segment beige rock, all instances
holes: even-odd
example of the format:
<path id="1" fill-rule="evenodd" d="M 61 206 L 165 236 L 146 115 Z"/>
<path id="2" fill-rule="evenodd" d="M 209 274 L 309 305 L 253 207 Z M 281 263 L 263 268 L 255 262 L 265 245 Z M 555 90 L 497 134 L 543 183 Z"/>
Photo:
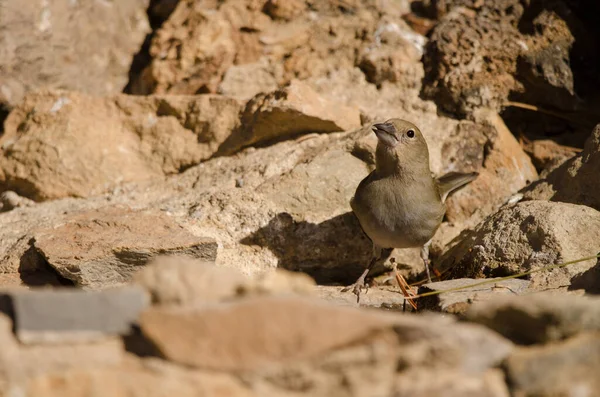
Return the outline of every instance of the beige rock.
<path id="1" fill-rule="evenodd" d="M 597 125 L 586 142 L 583 152 L 565 162 L 559 167 L 550 172 L 545 179 L 533 184 L 524 191 L 524 197 L 527 199 L 548 200 L 587 205 L 600 211 L 600 187 L 597 176 L 600 171 L 600 125 Z"/>
<path id="2" fill-rule="evenodd" d="M 395 342 L 403 346 L 398 350 L 399 358 L 408 365 L 423 365 L 431 359 L 431 343 L 435 340 L 440 350 L 433 366 L 452 366 L 467 373 L 479 373 L 496 364 L 511 350 L 510 344 L 494 334 L 476 326 L 453 324 L 449 320 L 433 317 L 427 318 L 393 315 L 371 311 L 341 307 L 296 297 L 275 296 L 271 297 L 253 298 L 226 304 L 210 305 L 193 308 L 152 308 L 142 314 L 140 322 L 142 331 L 169 360 L 196 367 L 217 370 L 259 370 L 280 363 L 291 363 L 325 354 L 333 350 L 365 342 L 378 331 L 393 330 L 398 334 L 398 339 L 391 338 L 389 349 L 396 349 Z M 240 334 L 238 330 L 245 330 L 244 335 Z M 172 338 L 176 331 L 178 338 Z"/>
<path id="3" fill-rule="evenodd" d="M 221 94 L 237 98 L 241 100 L 248 100 L 258 94 L 271 92 L 278 88 L 277 79 L 268 62 L 262 58 L 263 62 L 257 62 L 249 64 L 231 66 L 225 73 L 222 81 L 219 86 L 218 90 Z"/>
<path id="4" fill-rule="evenodd" d="M 300 15 L 305 11 L 306 5 L 305 1 L 299 0 L 268 0 L 265 4 L 265 12 L 274 19 L 291 20 Z"/>
<path id="5" fill-rule="evenodd" d="M 457 128 L 455 137 L 447 140 L 442 149 L 442 158 L 449 159 L 444 168 L 444 173 L 455 170 L 465 172 L 473 170 L 480 172 L 479 177 L 464 188 L 451 195 L 447 201 L 447 217 L 450 222 L 465 223 L 469 217 L 467 224 L 470 228 L 493 212 L 519 190 L 537 179 L 538 175 L 530 159 L 524 152 L 517 141 L 497 113 L 486 110 L 480 110 L 475 114 L 478 124 L 470 123 L 461 123 Z M 476 168 L 480 163 L 482 168 Z"/>
<path id="6" fill-rule="evenodd" d="M 9 108 L 18 104 L 26 92 L 42 88 L 58 88 L 74 90 L 97 95 L 109 95 L 121 92 L 128 83 L 128 73 L 134 56 L 139 50 L 150 28 L 146 10 L 149 4 L 149 0 L 137 0 L 107 4 L 100 2 L 84 2 L 76 4 L 68 1 L 57 1 L 43 2 L 31 0 L 9 0 L 4 3 L 0 23 L 2 27 L 2 49 L 0 59 L 0 103 Z"/>
<path id="7" fill-rule="evenodd" d="M 446 280 L 425 284 L 419 288 L 418 293 L 423 294 L 437 292 L 440 294 L 428 296 L 418 300 L 418 304 L 419 310 L 432 310 L 460 314 L 464 313 L 473 303 L 492 300 L 496 300 L 500 296 L 515 294 L 519 295 L 526 293 L 530 283 L 528 280 L 515 279 L 503 280 L 497 280 L 497 282 L 493 279 L 482 280 L 463 278 L 465 279 L 458 279 Z"/>
<path id="8" fill-rule="evenodd" d="M 129 281 L 133 273 L 155 256 L 162 254 L 172 254 L 185 255 L 212 261 L 216 259 L 217 244 L 213 239 L 194 236 L 166 215 L 149 212 L 137 212 L 123 207 L 107 207 L 100 210 L 81 213 L 65 219 L 62 225 L 49 229 L 38 230 L 35 234 L 34 247 L 55 270 L 63 277 L 73 281 L 76 285 L 87 288 L 98 288 L 121 284 Z"/>
<path id="9" fill-rule="evenodd" d="M 506 362 L 507 380 L 512 385 L 512 394 L 516 397 L 534 396 L 547 397 L 561 395 L 572 395 L 593 396 L 600 387 L 600 380 L 597 373 L 600 368 L 600 337 L 598 333 L 588 333 L 572 338 L 560 343 L 516 349 Z"/>
<path id="10" fill-rule="evenodd" d="M 224 72 L 233 64 L 236 54 L 236 46 L 234 40 L 235 31 L 231 24 L 220 15 L 207 9 L 206 4 L 196 5 L 195 1 L 181 1 L 167 20 L 154 36 L 150 48 L 150 53 L 153 59 L 149 66 L 135 79 L 131 87 L 131 92 L 135 94 L 166 93 L 177 94 L 193 94 L 211 92 L 215 92 L 218 84 Z"/>
<path id="11" fill-rule="evenodd" d="M 578 334 L 589 332 L 600 332 L 600 299 L 592 297 L 580 297 L 561 294 L 551 295 L 547 293 L 516 297 L 504 297 L 484 302 L 475 302 L 465 314 L 467 320 L 487 326 L 516 343 L 529 345 L 536 343 L 540 344 L 554 342 L 572 337 Z"/>
<path id="12" fill-rule="evenodd" d="M 295 79 L 285 88 L 266 94 L 260 94 L 249 101 L 241 117 L 241 127 L 230 136 L 223 144 L 220 153 L 225 154 L 230 154 L 243 147 L 275 140 L 279 140 L 303 133 L 316 132 L 324 133 L 354 129 L 361 126 L 359 109 L 328 101 L 321 97 L 306 84 Z"/>
<path id="13" fill-rule="evenodd" d="M 2 382 L 9 383 L 18 383 L 28 378 L 38 376 L 50 372 L 59 372 L 71 369 L 78 369 L 82 370 L 97 369 L 119 365 L 123 359 L 124 353 L 122 341 L 118 338 L 106 338 L 101 341 L 86 344 L 78 343 L 51 345 L 41 345 L 21 346 L 16 340 L 12 331 L 12 321 L 0 312 L 0 338 L 2 346 L 0 350 L 0 391 L 2 387 Z"/>
<path id="14" fill-rule="evenodd" d="M 504 379 L 504 374 L 499 370 L 491 370 L 485 373 L 481 376 L 467 376 L 459 372 L 455 372 L 451 370 L 439 371 L 430 371 L 419 369 L 413 370 L 403 371 L 396 377 L 394 391 L 394 396 L 403 397 L 426 397 L 433 396 L 456 397 L 507 397 L 510 395 Z"/>
<path id="15" fill-rule="evenodd" d="M 506 206 L 480 224 L 457 245 L 448 251 L 441 260 L 441 268 L 446 269 L 451 268 L 451 274 L 455 277 L 476 277 L 513 274 L 596 255 L 600 250 L 600 242 L 597 238 L 600 233 L 600 212 L 588 207 L 571 204 L 539 201 L 529 201 Z M 570 266 L 536 273 L 529 276 L 532 282 L 531 289 L 540 289 L 566 287 L 570 285 L 578 285 L 577 280 L 589 269 L 596 264 L 596 260 L 588 260 Z M 578 288 L 586 288 L 580 282 Z"/>
<path id="16" fill-rule="evenodd" d="M 197 260 L 186 257 L 174 256 L 170 257 L 158 257 L 134 275 L 135 282 L 148 290 L 155 304 L 169 304 L 194 305 L 199 303 L 216 302 L 236 296 L 238 288 L 248 279 L 235 269 L 218 267 L 212 262 Z"/>
<path id="17" fill-rule="evenodd" d="M 62 396 L 66 397 L 88 395 L 147 397 L 168 397 L 172 396 L 193 397 L 197 396 L 216 397 L 226 396 L 237 397 L 249 397 L 255 395 L 232 376 L 227 374 L 201 373 L 162 363 L 151 361 L 139 364 L 135 362 L 124 366 L 112 368 L 74 369 L 58 373 L 48 373 L 33 379 L 24 387 L 16 387 L 12 390 L 18 390 L 26 396 L 55 397 Z"/>
<path id="18" fill-rule="evenodd" d="M 541 171 L 544 177 L 550 172 L 555 169 L 563 163 L 582 151 L 582 150 L 572 147 L 561 145 L 552 140 L 546 139 L 538 139 L 540 140 L 526 141 L 522 141 L 521 144 L 526 153 L 531 157 L 533 162 L 537 169 Z"/>
<path id="19" fill-rule="evenodd" d="M 124 182 L 144 180 L 178 172 L 210 157 L 237 125 L 240 106 L 233 98 L 205 95 L 194 97 L 133 97 L 121 95 L 111 98 L 98 98 L 72 92 L 51 91 L 29 95 L 9 116 L 5 123 L 4 133 L 0 138 L 1 153 L 0 162 L 0 191 L 11 189 L 19 194 L 39 201 L 69 196 L 84 197 L 105 192 Z"/>

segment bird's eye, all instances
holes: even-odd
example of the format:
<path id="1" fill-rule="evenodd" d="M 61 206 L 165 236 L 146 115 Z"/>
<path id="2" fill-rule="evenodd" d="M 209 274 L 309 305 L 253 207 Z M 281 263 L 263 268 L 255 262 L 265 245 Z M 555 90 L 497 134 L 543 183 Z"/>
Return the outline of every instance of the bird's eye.
<path id="1" fill-rule="evenodd" d="M 407 135 L 409 138 L 413 138 L 415 135 L 415 131 L 411 129 L 407 131 Z"/>

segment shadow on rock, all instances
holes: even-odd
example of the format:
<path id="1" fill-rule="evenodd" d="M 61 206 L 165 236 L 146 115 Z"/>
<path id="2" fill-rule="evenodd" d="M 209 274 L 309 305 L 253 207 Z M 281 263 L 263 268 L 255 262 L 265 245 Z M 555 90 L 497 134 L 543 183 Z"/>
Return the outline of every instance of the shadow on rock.
<path id="1" fill-rule="evenodd" d="M 576 276 L 571 279 L 571 285 L 569 286 L 569 290 L 578 290 L 583 289 L 586 293 L 591 294 L 600 294 L 600 258 L 595 266 L 580 274 Z"/>
<path id="2" fill-rule="evenodd" d="M 74 286 L 73 282 L 62 277 L 48 263 L 45 259 L 33 246 L 33 239 L 29 242 L 30 246 L 21 256 L 18 270 L 22 283 L 28 286 L 52 286 L 57 287 Z"/>
<path id="3" fill-rule="evenodd" d="M 279 260 L 278 267 L 293 271 L 301 271 L 310 275 L 320 284 L 336 283 L 349 284 L 355 281 L 364 269 L 370 259 L 372 251 L 371 242 L 363 232 L 357 219 L 352 212 L 347 212 L 317 224 L 304 221 L 295 221 L 289 213 L 280 213 L 271 220 L 269 224 L 242 240 L 241 244 L 266 246 L 276 254 Z"/>

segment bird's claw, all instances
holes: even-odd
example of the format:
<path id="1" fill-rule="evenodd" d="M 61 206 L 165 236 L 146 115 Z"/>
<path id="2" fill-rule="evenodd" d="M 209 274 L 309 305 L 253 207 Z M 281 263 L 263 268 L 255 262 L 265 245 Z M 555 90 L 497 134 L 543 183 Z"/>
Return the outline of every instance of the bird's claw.
<path id="1" fill-rule="evenodd" d="M 353 284 L 342 289 L 341 292 L 346 292 L 350 291 L 357 296 L 357 303 L 361 302 L 360 301 L 360 297 L 362 290 L 364 290 L 366 295 L 368 291 L 368 284 L 366 284 L 364 280 L 358 280 L 357 282 Z"/>

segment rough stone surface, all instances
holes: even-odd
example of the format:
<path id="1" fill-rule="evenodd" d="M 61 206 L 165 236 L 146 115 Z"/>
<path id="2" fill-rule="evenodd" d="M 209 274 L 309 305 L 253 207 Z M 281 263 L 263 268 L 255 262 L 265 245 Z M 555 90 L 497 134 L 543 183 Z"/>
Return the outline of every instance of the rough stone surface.
<path id="1" fill-rule="evenodd" d="M 598 368 L 600 368 L 600 333 L 589 333 L 580 335 L 563 342 L 541 347 L 537 346 L 517 349 L 506 361 L 507 380 L 512 386 L 512 395 L 517 397 L 532 396 L 548 397 L 560 395 L 573 396 L 577 395 L 590 396 L 594 395 L 600 386 L 600 380 L 598 376 Z"/>
<path id="2" fill-rule="evenodd" d="M 167 364 L 152 361 L 140 363 L 129 363 L 125 365 L 108 368 L 80 369 L 76 368 L 57 373 L 48 373 L 34 378 L 24 386 L 12 388 L 28 396 L 53 397 L 73 397 L 85 395 L 123 396 L 138 397 L 167 397 L 172 396 L 193 397 L 197 396 L 216 397 L 224 396 L 239 397 L 251 397 L 256 395 L 242 385 L 241 381 L 228 374 L 201 373 Z"/>
<path id="3" fill-rule="evenodd" d="M 241 116 L 241 127 L 232 133 L 222 146 L 220 152 L 224 154 L 232 153 L 243 147 L 259 143 L 282 139 L 303 133 L 323 133 L 355 129 L 361 127 L 360 113 L 358 109 L 341 104 L 325 100 L 304 82 L 294 80 L 287 87 L 265 94 L 260 94 L 249 101 Z"/>
<path id="4" fill-rule="evenodd" d="M 525 152 L 530 156 L 537 170 L 541 173 L 540 177 L 545 177 L 550 172 L 582 151 L 579 149 L 567 146 L 561 145 L 552 140 L 546 139 L 540 139 L 538 140 L 530 141 L 521 143 Z"/>
<path id="5" fill-rule="evenodd" d="M 122 207 L 107 207 L 102 209 L 78 214 L 66 219 L 62 225 L 49 229 L 40 229 L 35 234 L 33 246 L 54 269 L 63 277 L 84 288 L 101 288 L 124 283 L 130 280 L 133 273 L 157 255 L 168 254 L 184 255 L 211 261 L 216 260 L 217 244 L 213 239 L 197 237 L 187 231 L 168 216 L 160 213 L 138 212 Z"/>
<path id="6" fill-rule="evenodd" d="M 424 285 L 418 290 L 418 294 L 423 294 L 461 288 L 460 290 L 447 292 L 423 298 L 419 300 L 419 309 L 442 311 L 456 314 L 463 313 L 467 310 L 472 303 L 483 301 L 494 300 L 500 295 L 522 294 L 526 291 L 530 283 L 529 281 L 517 279 L 501 280 L 494 282 L 494 279 L 485 280 L 486 284 L 481 284 L 483 280 L 471 279 L 458 279 L 448 280 L 430 283 Z"/>
<path id="7" fill-rule="evenodd" d="M 544 294 L 516 297 L 505 297 L 484 302 L 476 302 L 470 307 L 465 316 L 467 320 L 485 325 L 513 341 L 520 344 L 540 344 L 562 340 L 581 333 L 600 331 L 600 299 L 593 297 L 586 298 L 582 297 Z"/>
<path id="8" fill-rule="evenodd" d="M 140 322 L 142 331 L 166 357 L 176 362 L 196 367 L 217 370 L 246 370 L 263 368 L 279 363 L 309 358 L 349 344 L 357 343 L 380 330 L 393 329 L 398 335 L 398 342 L 405 347 L 400 352 L 407 365 L 421 363 L 430 353 L 427 347 L 432 339 L 441 338 L 445 341 L 438 344 L 447 354 L 436 365 L 453 365 L 465 372 L 478 374 L 497 363 L 510 352 L 511 346 L 501 338 L 480 328 L 467 325 L 454 325 L 456 332 L 449 332 L 450 321 L 423 319 L 408 316 L 404 317 L 334 306 L 303 298 L 278 296 L 275 297 L 250 298 L 238 303 L 233 303 L 191 308 L 153 308 L 143 313 Z M 239 338 L 238 329 L 248 330 L 243 339 Z M 486 344 L 486 352 L 476 353 L 482 344 Z M 171 338 L 175 329 L 179 338 Z"/>
<path id="9" fill-rule="evenodd" d="M 512 205 L 508 205 L 481 223 L 472 231 L 467 234 L 461 242 L 445 254 L 440 267 L 444 269 L 451 269 L 451 274 L 455 277 L 467 277 L 498 276 L 517 273 L 596 255 L 600 250 L 600 242 L 597 237 L 600 233 L 600 212 L 588 207 L 572 204 L 537 201 L 528 201 Z M 593 288 L 593 283 L 587 285 L 584 274 L 597 263 L 594 259 L 574 264 L 566 267 L 535 273 L 529 276 L 532 283 L 531 288 L 539 289 L 567 287 L 574 283 L 579 283 L 578 288 Z"/>
<path id="10" fill-rule="evenodd" d="M 0 19 L 0 45 L 2 49 L 0 59 L 0 105 L 11 107 L 17 104 L 27 92 L 42 88 L 58 88 L 75 90 L 97 95 L 115 94 L 122 91 L 129 79 L 128 74 L 133 57 L 141 46 L 150 28 L 146 11 L 150 0 L 136 0 L 124 2 L 93 2 L 9 0 L 3 3 Z M 72 40 L 75 36 L 81 40 Z"/>
<path id="11" fill-rule="evenodd" d="M 478 2 L 457 0 L 437 2 L 438 15 L 443 14 L 442 19 L 433 30 L 425 52 L 424 63 L 426 75 L 423 92 L 428 98 L 435 98 L 436 102 L 446 110 L 463 115 L 468 114 L 481 107 L 490 107 L 498 111 L 511 94 L 527 103 L 533 103 L 572 111 L 579 101 L 575 88 L 574 70 L 579 71 L 577 56 L 594 63 L 595 55 L 588 53 L 587 48 L 593 46 L 594 39 L 587 39 L 581 15 L 573 12 L 571 3 L 558 1 L 546 5 L 536 2 L 523 3 L 515 0 L 487 1 Z M 577 41 L 582 42 L 575 47 Z"/>
<path id="12" fill-rule="evenodd" d="M 588 139 L 582 152 L 549 173 L 546 178 L 524 189 L 524 197 L 527 199 L 548 200 L 587 205 L 600 211 L 600 182 L 596 176 L 600 171 L 600 125 L 597 125 Z"/>
<path id="13" fill-rule="evenodd" d="M 39 201 L 69 196 L 86 197 L 114 189 L 120 183 L 155 178 L 179 172 L 211 156 L 237 125 L 240 106 L 233 98 L 215 96 L 177 97 L 140 97 L 120 96 L 104 98 L 92 97 L 73 92 L 51 91 L 31 94 L 10 114 L 4 125 L 4 134 L 0 136 L 0 190 L 13 190 L 19 194 Z"/>
<path id="14" fill-rule="evenodd" d="M 92 291 L 86 292 L 78 290 L 45 291 L 43 290 L 17 291 L 5 293 L 11 303 L 10 314 L 14 316 L 14 327 L 17 336 L 22 343 L 76 341 L 83 341 L 106 338 L 107 336 L 127 334 L 135 323 L 140 313 L 148 304 L 148 300 L 142 288 L 126 287 L 125 288 L 103 291 Z"/>
<path id="15" fill-rule="evenodd" d="M 70 369 L 78 369 L 83 370 L 118 365 L 123 359 L 124 353 L 121 339 L 114 337 L 107 337 L 103 340 L 90 343 L 79 343 L 69 339 L 69 344 L 37 345 L 20 345 L 13 334 L 11 320 L 0 313 L 0 339 L 2 346 L 0 353 L 0 390 L 3 390 L 3 382 L 17 382 L 53 371 L 55 372 L 66 371 Z"/>

